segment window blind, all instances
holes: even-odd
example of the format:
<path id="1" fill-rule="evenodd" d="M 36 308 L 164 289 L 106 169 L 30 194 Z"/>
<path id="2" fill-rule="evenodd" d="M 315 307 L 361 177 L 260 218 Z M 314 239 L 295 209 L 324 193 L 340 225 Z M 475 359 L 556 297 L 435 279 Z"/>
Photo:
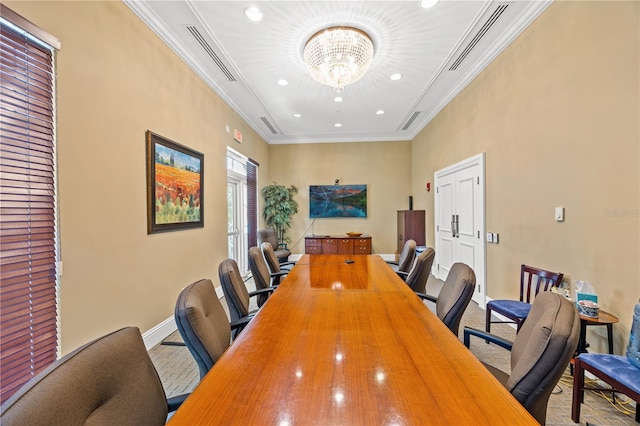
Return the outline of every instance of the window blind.
<path id="1" fill-rule="evenodd" d="M 53 52 L 7 24 L 0 21 L 0 225 L 0 390 L 0 400 L 4 401 L 32 377 L 55 361 L 57 353 L 56 263 L 54 150 L 53 67 Z M 3 18 L 7 9 L 3 7 Z"/>
<path id="2" fill-rule="evenodd" d="M 257 172 L 259 164 L 252 159 L 248 159 L 246 164 L 247 170 L 247 231 L 248 235 L 247 238 L 248 248 L 257 246 Z"/>

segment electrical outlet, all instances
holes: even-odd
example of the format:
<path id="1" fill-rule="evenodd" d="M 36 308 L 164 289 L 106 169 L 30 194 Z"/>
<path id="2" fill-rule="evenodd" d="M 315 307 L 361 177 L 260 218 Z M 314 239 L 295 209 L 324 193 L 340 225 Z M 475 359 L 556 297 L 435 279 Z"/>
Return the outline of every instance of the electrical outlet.
<path id="1" fill-rule="evenodd" d="M 486 236 L 487 242 L 492 243 L 493 243 L 493 234 L 489 232 L 487 232 Z"/>

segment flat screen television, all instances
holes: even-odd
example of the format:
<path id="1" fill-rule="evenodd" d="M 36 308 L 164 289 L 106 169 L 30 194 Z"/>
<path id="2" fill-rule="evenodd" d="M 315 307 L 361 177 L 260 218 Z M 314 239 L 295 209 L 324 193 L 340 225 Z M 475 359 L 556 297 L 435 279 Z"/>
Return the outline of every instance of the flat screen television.
<path id="1" fill-rule="evenodd" d="M 367 185 L 309 185 L 309 210 L 311 218 L 331 218 L 354 217 L 363 218 L 367 217 Z"/>

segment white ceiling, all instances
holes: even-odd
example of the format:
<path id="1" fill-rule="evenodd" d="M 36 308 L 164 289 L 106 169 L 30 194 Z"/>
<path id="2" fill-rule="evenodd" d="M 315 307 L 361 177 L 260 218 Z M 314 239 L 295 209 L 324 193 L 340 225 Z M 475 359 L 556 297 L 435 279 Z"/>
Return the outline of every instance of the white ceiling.
<path id="1" fill-rule="evenodd" d="M 550 4 L 550 0 L 534 1 L 517 0 L 511 1 L 441 1 L 430 9 L 421 9 L 419 0 L 373 1 L 184 1 L 125 0 L 126 4 L 269 144 L 293 143 L 410 140 L 528 25 Z M 368 33 L 374 42 L 375 52 L 371 67 L 361 80 L 345 88 L 342 103 L 334 103 L 335 91 L 311 79 L 302 60 L 302 52 L 307 39 L 319 30 L 336 25 L 354 26 Z M 244 15 L 244 9 L 257 5 L 265 17 L 259 22 L 251 22 Z M 453 71 L 452 66 L 465 50 L 467 54 Z M 391 81 L 389 75 L 401 72 L 402 80 Z M 287 79 L 288 86 L 277 85 L 278 79 Z"/>

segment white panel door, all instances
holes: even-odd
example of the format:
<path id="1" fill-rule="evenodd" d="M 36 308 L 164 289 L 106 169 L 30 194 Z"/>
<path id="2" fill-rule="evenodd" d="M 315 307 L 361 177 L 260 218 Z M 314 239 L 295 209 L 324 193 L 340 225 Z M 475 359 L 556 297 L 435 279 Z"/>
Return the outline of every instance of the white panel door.
<path id="1" fill-rule="evenodd" d="M 455 257 L 457 261 L 462 262 L 472 267 L 475 267 L 476 228 L 474 207 L 475 205 L 475 188 L 477 180 L 477 165 L 454 174 L 456 193 L 455 213 L 456 229 L 456 252 Z"/>
<path id="2" fill-rule="evenodd" d="M 453 263 L 462 262 L 473 268 L 476 275 L 476 289 L 472 299 L 483 308 L 485 303 L 485 243 L 483 238 L 484 232 L 484 155 L 453 165 L 449 168 L 436 172 L 436 196 L 435 200 L 436 214 L 436 270 L 438 278 L 445 280 Z"/>
<path id="3" fill-rule="evenodd" d="M 439 266 L 437 266 L 437 271 L 439 279 L 445 279 L 455 259 L 454 250 L 453 224 L 452 220 L 454 209 L 454 175 L 445 176 L 438 184 L 437 193 L 439 201 L 437 213 L 437 221 L 439 232 L 437 232 L 437 256 L 439 251 Z"/>

